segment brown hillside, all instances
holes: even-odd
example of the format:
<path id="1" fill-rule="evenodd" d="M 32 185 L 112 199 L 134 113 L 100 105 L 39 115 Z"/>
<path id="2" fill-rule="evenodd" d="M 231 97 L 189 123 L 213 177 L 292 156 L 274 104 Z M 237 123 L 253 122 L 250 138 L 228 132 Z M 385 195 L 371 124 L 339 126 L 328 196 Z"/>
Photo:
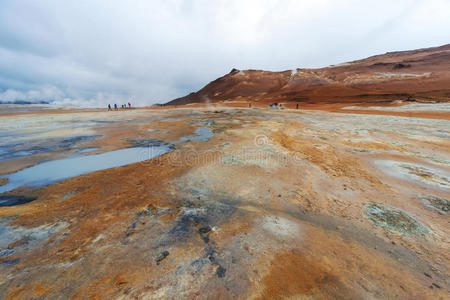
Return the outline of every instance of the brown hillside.
<path id="1" fill-rule="evenodd" d="M 380 102 L 399 100 L 423 100 L 448 101 L 450 97 L 450 43 L 445 46 L 408 51 L 392 52 L 338 65 L 315 69 L 298 69 L 279 72 L 256 70 L 240 70 L 234 69 L 228 74 L 213 81 L 198 91 L 183 97 L 172 100 L 168 104 L 181 104 L 241 100 L 264 103 L 273 102 L 333 103 Z"/>

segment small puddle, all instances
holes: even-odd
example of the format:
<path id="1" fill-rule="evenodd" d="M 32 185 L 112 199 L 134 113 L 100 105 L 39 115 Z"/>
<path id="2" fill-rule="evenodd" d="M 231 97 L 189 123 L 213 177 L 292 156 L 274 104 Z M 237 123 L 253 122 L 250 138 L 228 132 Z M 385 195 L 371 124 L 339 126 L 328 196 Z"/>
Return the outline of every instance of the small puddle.
<path id="1" fill-rule="evenodd" d="M 0 196 L 0 207 L 7 206 L 14 206 L 24 204 L 33 201 L 38 198 L 36 196 L 16 195 L 9 195 L 5 196 Z"/>
<path id="2" fill-rule="evenodd" d="M 193 141 L 206 141 L 215 134 L 208 128 L 209 127 L 203 126 L 196 130 L 194 134 L 187 136 L 183 137 L 175 143 L 181 143 Z"/>
<path id="3" fill-rule="evenodd" d="M 24 185 L 31 188 L 43 186 L 62 180 L 92 172 L 100 170 L 123 166 L 129 164 L 147 160 L 169 152 L 173 149 L 170 145 L 160 145 L 147 148 L 142 147 L 128 148 L 92 155 L 71 157 L 63 159 L 45 162 L 1 177 L 8 179 L 8 183 L 0 187 L 0 193 L 9 191 Z"/>
<path id="4" fill-rule="evenodd" d="M 99 149 L 98 147 L 93 147 L 89 148 L 85 148 L 79 149 L 75 152 L 80 153 L 84 153 L 91 152 L 95 151 Z"/>

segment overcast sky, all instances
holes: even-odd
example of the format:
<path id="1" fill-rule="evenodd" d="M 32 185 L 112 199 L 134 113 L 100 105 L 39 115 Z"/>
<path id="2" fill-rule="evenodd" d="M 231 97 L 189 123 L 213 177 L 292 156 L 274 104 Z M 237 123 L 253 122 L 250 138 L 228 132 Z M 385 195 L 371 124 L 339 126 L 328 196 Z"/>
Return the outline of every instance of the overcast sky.
<path id="1" fill-rule="evenodd" d="M 261 69 L 278 71 L 303 67 L 321 67 L 392 51 L 437 46 L 450 43 L 450 0 L 287 0 L 283 1 L 259 0 L 252 1 L 234 0 L 175 1 L 113 0 L 0 0 L 0 101 L 27 100 L 50 100 L 60 104 L 88 106 L 103 106 L 108 103 L 124 103 L 131 99 L 132 104 L 143 105 L 165 102 L 199 89 L 207 83 L 235 68 L 242 69 Z"/>

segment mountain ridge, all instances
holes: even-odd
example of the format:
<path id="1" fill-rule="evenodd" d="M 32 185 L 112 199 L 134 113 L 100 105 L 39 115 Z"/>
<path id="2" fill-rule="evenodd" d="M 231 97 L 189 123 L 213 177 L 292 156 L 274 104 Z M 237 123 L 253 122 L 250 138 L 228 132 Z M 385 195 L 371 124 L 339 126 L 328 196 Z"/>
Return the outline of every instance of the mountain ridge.
<path id="1" fill-rule="evenodd" d="M 442 46 L 412 50 L 389 52 L 353 61 L 321 68 L 300 68 L 282 71 L 248 70 L 233 69 L 227 74 L 212 81 L 199 90 L 182 97 L 171 100 L 166 104 L 175 105 L 229 101 L 241 101 L 267 103 L 276 102 L 333 103 L 382 102 L 399 100 L 420 101 L 450 101 L 450 43 Z"/>

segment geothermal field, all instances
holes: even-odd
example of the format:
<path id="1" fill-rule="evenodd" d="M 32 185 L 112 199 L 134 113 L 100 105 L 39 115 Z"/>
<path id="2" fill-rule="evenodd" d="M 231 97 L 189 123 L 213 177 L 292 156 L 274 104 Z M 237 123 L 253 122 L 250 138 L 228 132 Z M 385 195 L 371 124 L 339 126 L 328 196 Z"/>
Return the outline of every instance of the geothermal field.
<path id="1" fill-rule="evenodd" d="M 331 299 L 448 299 L 450 286 L 449 226 L 450 190 L 450 103 L 397 103 L 387 105 L 302 106 L 280 109 L 237 102 L 175 106 L 148 109 L 96 110 L 55 109 L 47 106 L 3 106 L 0 116 L 0 299 L 281 299 Z"/>
<path id="2" fill-rule="evenodd" d="M 450 0 L 245 0 L 135 0 L 121 1 L 89 0 L 0 0 L 0 300 L 333 300 L 450 300 Z"/>

